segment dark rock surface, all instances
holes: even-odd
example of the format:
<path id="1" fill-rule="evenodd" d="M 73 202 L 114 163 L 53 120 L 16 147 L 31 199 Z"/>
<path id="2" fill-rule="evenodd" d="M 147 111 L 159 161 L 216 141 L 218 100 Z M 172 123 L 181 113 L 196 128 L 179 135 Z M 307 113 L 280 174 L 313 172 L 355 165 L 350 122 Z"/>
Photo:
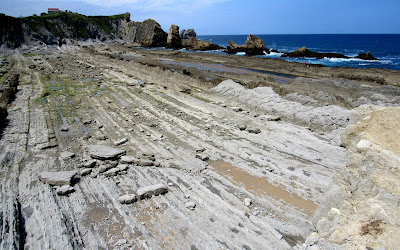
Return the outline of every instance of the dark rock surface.
<path id="1" fill-rule="evenodd" d="M 245 45 L 238 45 L 234 42 L 230 40 L 229 43 L 230 44 L 227 48 L 227 52 L 230 54 L 241 52 L 245 52 L 248 55 L 264 55 L 264 51 L 269 54 L 270 52 L 268 48 L 267 49 L 265 43 L 260 37 L 249 34 L 247 38 Z"/>
<path id="2" fill-rule="evenodd" d="M 182 47 L 182 44 L 179 32 L 179 26 L 172 24 L 170 27 L 168 34 L 167 41 L 167 46 L 170 48 L 178 49 Z"/>
<path id="3" fill-rule="evenodd" d="M 283 57 L 308 57 L 320 59 L 327 58 L 351 58 L 349 57 L 341 54 L 335 53 L 324 53 L 314 52 L 310 50 L 305 47 L 303 47 L 293 52 L 284 53 L 282 56 Z"/>
<path id="4" fill-rule="evenodd" d="M 361 53 L 357 56 L 354 58 L 357 58 L 365 60 L 380 60 L 374 57 L 374 56 L 369 53 L 371 52 L 366 52 L 368 53 Z"/>
<path id="5" fill-rule="evenodd" d="M 164 31 L 162 30 L 161 25 L 154 20 L 150 19 L 148 19 L 142 22 L 133 22 L 132 24 L 135 28 L 136 26 L 136 31 L 135 42 L 141 44 L 142 46 L 153 47 L 158 47 L 165 46 L 167 41 L 167 38 L 168 34 Z"/>
<path id="6" fill-rule="evenodd" d="M 182 40 L 182 46 L 185 48 L 192 50 L 198 50 L 202 51 L 213 50 L 224 49 L 224 48 L 218 45 L 212 43 L 208 41 L 205 41 L 199 40 L 195 38 L 190 38 L 186 40 Z"/>

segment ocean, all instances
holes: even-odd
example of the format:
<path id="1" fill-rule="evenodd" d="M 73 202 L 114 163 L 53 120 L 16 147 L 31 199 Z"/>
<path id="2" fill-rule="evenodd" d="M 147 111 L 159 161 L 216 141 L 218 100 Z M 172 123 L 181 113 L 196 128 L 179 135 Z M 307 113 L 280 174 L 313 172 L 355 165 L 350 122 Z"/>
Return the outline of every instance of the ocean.
<path id="1" fill-rule="evenodd" d="M 284 60 L 304 63 L 305 62 L 313 64 L 322 64 L 331 67 L 375 68 L 380 68 L 400 70 L 400 34 L 327 34 L 311 35 L 256 35 L 263 39 L 267 48 L 287 52 L 294 51 L 299 48 L 305 46 L 309 49 L 315 52 L 331 52 L 343 54 L 352 57 L 356 56 L 360 53 L 365 53 L 369 51 L 372 55 L 379 59 L 379 61 L 367 61 L 359 59 L 350 59 L 328 58 L 323 59 L 301 58 L 282 58 Z M 231 40 L 240 45 L 245 43 L 247 35 L 200 35 L 196 37 L 201 40 L 209 41 L 224 47 L 228 45 L 228 41 Z M 273 53 L 259 57 L 272 58 L 280 58 L 281 53 Z M 213 52 L 216 53 L 223 53 L 221 52 Z"/>

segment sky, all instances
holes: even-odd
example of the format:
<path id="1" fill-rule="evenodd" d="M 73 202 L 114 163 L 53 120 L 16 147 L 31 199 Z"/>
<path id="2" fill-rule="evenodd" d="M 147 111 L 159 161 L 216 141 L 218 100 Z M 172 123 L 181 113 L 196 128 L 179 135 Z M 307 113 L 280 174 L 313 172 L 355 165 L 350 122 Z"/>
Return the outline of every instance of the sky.
<path id="1" fill-rule="evenodd" d="M 176 24 L 182 29 L 194 28 L 198 35 L 258 34 L 350 34 L 391 33 L 400 34 L 400 0 L 262 0 L 248 0 L 244 1 L 234 0 L 67 0 L 0 0 L 0 12 L 15 17 L 27 16 L 47 12 L 47 8 L 58 8 L 62 10 L 69 10 L 86 15 L 112 15 L 130 12 L 132 21 L 142 21 L 149 18 L 153 19 L 160 23 L 163 29 L 167 32 L 171 24 Z"/>

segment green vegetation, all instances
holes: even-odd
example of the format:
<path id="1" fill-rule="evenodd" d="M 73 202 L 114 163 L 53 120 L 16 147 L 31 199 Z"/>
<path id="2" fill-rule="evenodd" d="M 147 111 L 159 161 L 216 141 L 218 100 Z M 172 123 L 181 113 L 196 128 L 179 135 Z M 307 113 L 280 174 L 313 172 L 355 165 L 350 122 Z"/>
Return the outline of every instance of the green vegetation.
<path id="1" fill-rule="evenodd" d="M 87 16 L 76 13 L 62 12 L 58 13 L 52 14 L 47 14 L 39 16 L 33 16 L 22 18 L 26 21 L 31 24 L 32 30 L 39 34 L 40 28 L 45 28 L 56 36 L 60 37 L 64 37 L 65 35 L 58 23 L 57 20 L 72 28 L 75 37 L 90 38 L 94 38 L 89 29 L 88 30 L 89 24 L 96 25 L 101 30 L 108 34 L 113 34 L 114 29 L 112 23 L 113 19 L 114 20 L 124 19 L 124 14 L 117 15 L 111 16 Z"/>

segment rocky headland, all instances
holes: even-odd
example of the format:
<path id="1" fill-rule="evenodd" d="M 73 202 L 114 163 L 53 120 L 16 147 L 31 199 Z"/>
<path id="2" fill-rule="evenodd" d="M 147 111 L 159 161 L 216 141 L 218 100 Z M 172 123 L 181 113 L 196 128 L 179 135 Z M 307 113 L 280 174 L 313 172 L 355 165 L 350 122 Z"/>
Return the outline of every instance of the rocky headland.
<path id="1" fill-rule="evenodd" d="M 0 141 L 0 249 L 130 249 L 139 248 L 162 249 L 263 249 L 267 246 L 276 249 L 396 249 L 400 231 L 399 181 L 400 151 L 399 138 L 400 72 L 391 70 L 372 69 L 329 68 L 256 57 L 167 50 L 147 50 L 133 46 L 166 46 L 172 48 L 204 48 L 214 46 L 196 39 L 193 30 L 179 31 L 178 25 L 172 25 L 167 34 L 156 21 L 132 22 L 129 14 L 99 19 L 68 13 L 49 18 L 26 20 L 7 18 L 8 25 L 2 27 L 2 45 L 0 66 L 2 126 Z M 231 44 L 231 48 L 252 55 L 264 53 L 268 48 L 255 36 L 249 36 L 244 46 Z M 87 33 L 76 33 L 60 24 L 67 17 L 75 17 Z M 38 20 L 44 24 L 38 31 L 32 28 Z M 10 39 L 10 30 L 12 26 L 18 40 Z M 64 33 L 56 32 L 61 26 Z"/>

